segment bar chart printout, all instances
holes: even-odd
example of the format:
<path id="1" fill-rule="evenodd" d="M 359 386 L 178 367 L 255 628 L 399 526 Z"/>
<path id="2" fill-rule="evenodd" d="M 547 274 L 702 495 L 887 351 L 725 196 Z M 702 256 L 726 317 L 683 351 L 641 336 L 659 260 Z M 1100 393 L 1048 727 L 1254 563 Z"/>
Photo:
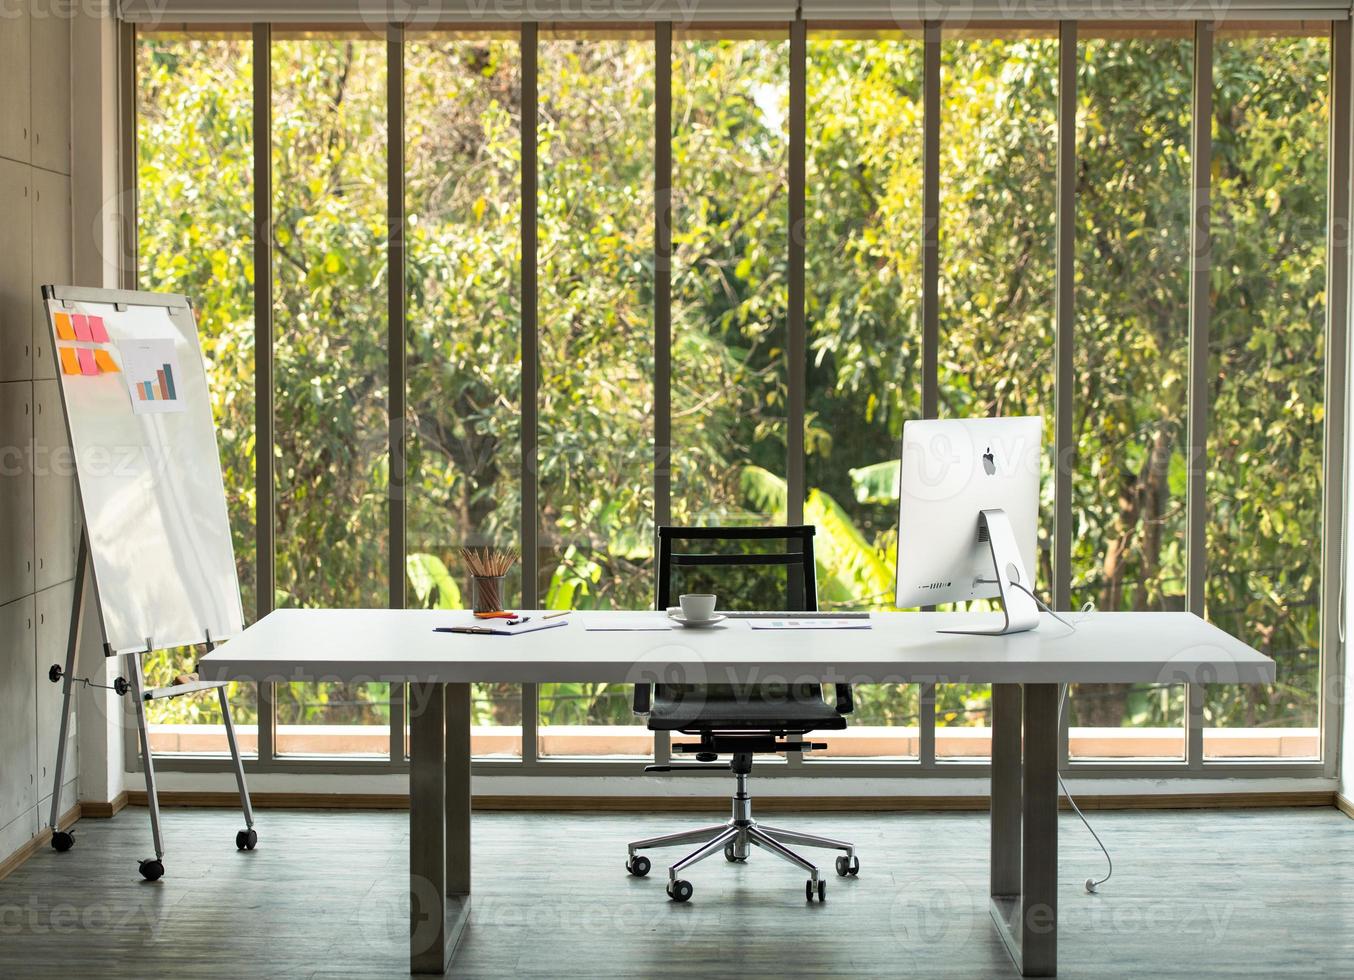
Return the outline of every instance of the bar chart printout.
<path id="1" fill-rule="evenodd" d="M 153 414 L 185 411 L 185 404 L 175 383 L 180 371 L 174 341 L 169 339 L 146 339 L 120 342 L 118 347 L 123 363 L 123 372 L 129 390 L 134 414 Z"/>

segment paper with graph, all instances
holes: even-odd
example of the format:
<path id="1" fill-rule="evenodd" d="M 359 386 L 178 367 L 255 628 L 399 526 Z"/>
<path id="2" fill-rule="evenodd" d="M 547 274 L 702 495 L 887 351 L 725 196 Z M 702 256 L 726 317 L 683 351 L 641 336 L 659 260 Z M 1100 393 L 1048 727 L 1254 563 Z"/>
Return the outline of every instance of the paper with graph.
<path id="1" fill-rule="evenodd" d="M 122 342 L 117 345 L 122 361 L 122 372 L 130 393 L 132 410 L 136 414 L 147 414 L 185 411 L 186 403 L 180 398 L 176 379 L 180 374 L 174 341 L 165 339 L 149 339 Z"/>

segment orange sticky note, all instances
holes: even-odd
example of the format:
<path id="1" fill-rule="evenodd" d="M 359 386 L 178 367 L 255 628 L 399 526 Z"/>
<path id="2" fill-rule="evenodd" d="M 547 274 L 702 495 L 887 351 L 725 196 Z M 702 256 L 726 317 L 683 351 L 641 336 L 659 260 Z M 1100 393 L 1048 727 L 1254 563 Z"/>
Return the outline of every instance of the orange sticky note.
<path id="1" fill-rule="evenodd" d="M 100 372 L 96 363 L 93 351 L 87 348 L 75 348 L 77 355 L 81 374 L 89 376 L 97 375 Z"/>
<path id="2" fill-rule="evenodd" d="M 87 316 L 83 314 L 73 314 L 71 318 L 75 339 L 82 341 L 90 341 L 91 338 Z"/>
<path id="3" fill-rule="evenodd" d="M 120 369 L 109 352 L 101 349 L 95 349 L 94 354 L 97 367 L 103 372 L 110 373 L 117 373 Z"/>
<path id="4" fill-rule="evenodd" d="M 92 341 L 98 343 L 109 343 L 109 337 L 102 316 L 92 315 L 88 315 L 88 325 Z"/>
<path id="5" fill-rule="evenodd" d="M 58 313 L 54 315 L 55 326 L 58 338 L 65 340 L 75 340 L 75 335 L 73 331 L 70 315 L 63 313 Z"/>
<path id="6" fill-rule="evenodd" d="M 74 348 L 66 347 L 59 347 L 59 353 L 63 374 L 72 375 L 77 375 L 81 373 L 80 366 Z"/>

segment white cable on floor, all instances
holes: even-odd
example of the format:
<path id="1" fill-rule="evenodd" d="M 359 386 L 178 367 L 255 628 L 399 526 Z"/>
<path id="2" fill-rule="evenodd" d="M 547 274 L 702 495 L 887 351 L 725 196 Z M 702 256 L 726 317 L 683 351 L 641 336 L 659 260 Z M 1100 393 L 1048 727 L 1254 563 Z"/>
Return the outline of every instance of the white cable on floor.
<path id="1" fill-rule="evenodd" d="M 1084 883 L 1087 893 L 1093 893 L 1113 876 L 1113 860 L 1107 848 L 1077 804 L 1067 787 L 1060 770 L 1057 773 L 1058 783 L 1069 804 L 1102 851 L 1106 859 L 1108 867 L 1107 874 L 1099 880 L 1089 876 Z M 1076 625 L 1061 616 L 1021 583 L 1012 581 L 1012 584 L 1026 593 L 1044 610 L 1060 623 L 1073 632 L 1077 629 Z M 1059 702 L 1057 716 L 1057 721 L 1060 732 L 1067 698 L 1068 684 L 1060 684 Z M 1087 601 L 1080 610 L 1084 615 L 1094 611 L 1094 603 Z"/>

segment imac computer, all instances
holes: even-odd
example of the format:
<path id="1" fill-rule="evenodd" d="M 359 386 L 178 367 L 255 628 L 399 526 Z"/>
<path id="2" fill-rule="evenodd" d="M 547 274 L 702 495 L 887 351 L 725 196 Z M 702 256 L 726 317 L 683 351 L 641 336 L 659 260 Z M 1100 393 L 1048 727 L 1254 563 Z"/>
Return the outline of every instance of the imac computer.
<path id="1" fill-rule="evenodd" d="M 1036 417 L 909 421 L 904 424 L 899 491 L 900 506 L 896 599 L 899 608 L 998 597 L 1004 614 L 1004 624 L 943 632 L 1003 634 L 1030 630 L 1040 624 L 1034 581 L 1039 508 L 1042 418 Z"/>

